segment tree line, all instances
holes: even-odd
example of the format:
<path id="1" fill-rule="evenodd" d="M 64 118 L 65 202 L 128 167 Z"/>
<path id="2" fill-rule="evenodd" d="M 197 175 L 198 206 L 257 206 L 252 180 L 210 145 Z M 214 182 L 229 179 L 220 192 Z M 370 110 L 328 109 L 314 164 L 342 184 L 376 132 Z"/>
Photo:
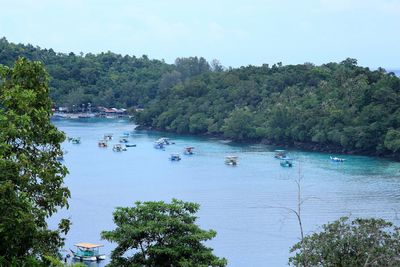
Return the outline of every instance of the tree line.
<path id="1" fill-rule="evenodd" d="M 272 144 L 293 145 L 318 150 L 392 156 L 400 159 L 400 79 L 393 74 L 382 69 L 372 70 L 358 65 L 356 60 L 349 58 L 339 63 L 329 63 L 318 66 L 308 63 L 296 65 L 268 64 L 235 68 L 225 68 L 216 60 L 210 63 L 200 57 L 178 58 L 173 65 L 159 60 L 151 60 L 146 56 L 139 57 L 115 54 L 111 52 L 81 55 L 57 53 L 50 49 L 42 49 L 31 45 L 13 44 L 2 38 L 0 42 L 0 64 L 11 65 L 18 56 L 43 61 L 51 77 L 50 84 L 52 100 L 59 106 L 79 106 L 89 102 L 93 105 L 121 107 L 135 109 L 139 107 L 141 112 L 133 112 L 136 121 L 141 127 L 186 134 L 219 135 L 238 141 L 261 141 Z"/>

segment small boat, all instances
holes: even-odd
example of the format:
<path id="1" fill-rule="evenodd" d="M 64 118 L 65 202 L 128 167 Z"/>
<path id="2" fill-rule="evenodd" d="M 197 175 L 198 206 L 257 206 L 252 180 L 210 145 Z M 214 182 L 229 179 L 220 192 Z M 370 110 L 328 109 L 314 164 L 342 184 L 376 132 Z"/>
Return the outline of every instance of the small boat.
<path id="1" fill-rule="evenodd" d="M 346 160 L 344 158 L 334 157 L 330 156 L 331 161 L 336 162 L 343 162 Z"/>
<path id="2" fill-rule="evenodd" d="M 107 147 L 108 145 L 107 141 L 105 140 L 99 140 L 98 142 L 98 146 L 101 147 Z"/>
<path id="3" fill-rule="evenodd" d="M 125 147 L 136 147 L 136 144 L 125 144 Z"/>
<path id="4" fill-rule="evenodd" d="M 282 159 L 287 157 L 286 152 L 285 150 L 275 150 L 275 154 L 274 157 L 278 159 Z"/>
<path id="5" fill-rule="evenodd" d="M 104 134 L 104 135 L 103 139 L 108 141 L 111 140 L 112 140 L 113 134 L 109 133 L 108 134 Z"/>
<path id="6" fill-rule="evenodd" d="M 63 161 L 64 159 L 64 155 L 68 153 L 68 151 L 64 150 L 62 150 L 62 154 L 57 156 L 56 155 L 56 160 L 59 161 Z"/>
<path id="7" fill-rule="evenodd" d="M 113 151 L 118 152 L 126 151 L 126 149 L 124 146 L 123 148 L 121 144 L 115 144 L 113 147 Z"/>
<path id="8" fill-rule="evenodd" d="M 176 144 L 173 142 L 171 142 L 169 138 L 163 137 L 161 138 L 160 138 L 155 142 L 160 143 L 161 143 L 165 145 Z"/>
<path id="9" fill-rule="evenodd" d="M 119 141 L 121 143 L 128 143 L 129 141 L 127 138 L 123 137 L 121 137 Z"/>
<path id="10" fill-rule="evenodd" d="M 236 156 L 226 156 L 225 159 L 225 164 L 234 166 L 237 165 L 238 157 Z"/>
<path id="11" fill-rule="evenodd" d="M 280 162 L 280 165 L 283 167 L 293 167 L 293 163 L 292 159 L 288 158 L 282 158 Z"/>
<path id="12" fill-rule="evenodd" d="M 78 117 L 80 119 L 87 119 L 93 117 L 89 114 L 79 114 Z"/>
<path id="13" fill-rule="evenodd" d="M 171 154 L 170 156 L 170 160 L 173 161 L 180 161 L 181 159 L 180 155 L 178 154 Z"/>
<path id="14" fill-rule="evenodd" d="M 156 141 L 154 144 L 154 148 L 159 149 L 164 149 L 164 144 Z"/>
<path id="15" fill-rule="evenodd" d="M 195 153 L 193 151 L 194 147 L 186 147 L 184 151 L 184 154 L 187 155 L 192 155 Z"/>
<path id="16" fill-rule="evenodd" d="M 72 144 L 80 144 L 81 142 L 81 141 L 80 137 L 75 137 L 77 138 L 72 138 L 71 141 Z"/>
<path id="17" fill-rule="evenodd" d="M 75 260 L 84 261 L 98 261 L 103 260 L 106 258 L 105 254 L 100 254 L 98 249 L 104 245 L 93 244 L 91 243 L 77 243 L 76 245 L 75 243 L 76 249 L 76 251 L 70 250 Z"/>

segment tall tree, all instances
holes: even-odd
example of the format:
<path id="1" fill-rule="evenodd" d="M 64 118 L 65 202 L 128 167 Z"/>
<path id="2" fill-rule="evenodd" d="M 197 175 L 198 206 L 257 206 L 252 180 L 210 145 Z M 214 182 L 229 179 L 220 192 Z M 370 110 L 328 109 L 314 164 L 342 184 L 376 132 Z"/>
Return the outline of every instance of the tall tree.
<path id="1" fill-rule="evenodd" d="M 6 266 L 12 261 L 21 263 L 30 258 L 42 259 L 46 256 L 55 256 L 63 242 L 61 235 L 69 230 L 69 221 L 64 219 L 60 221 L 58 229 L 54 230 L 49 229 L 46 220 L 59 208 L 68 206 L 67 200 L 70 195 L 69 189 L 64 186 L 63 181 L 67 171 L 66 167 L 57 161 L 57 157 L 63 153 L 59 145 L 65 138 L 64 134 L 58 130 L 50 121 L 52 103 L 49 97 L 48 76 L 42 64 L 38 62 L 32 62 L 20 57 L 12 68 L 0 65 L 0 258 Z"/>
<path id="2" fill-rule="evenodd" d="M 381 219 L 356 219 L 350 222 L 348 217 L 343 217 L 338 220 L 323 226 L 323 231 L 306 236 L 302 241 L 296 244 L 291 248 L 291 252 L 297 253 L 289 259 L 289 263 L 295 266 L 352 266 L 356 267 L 375 266 L 400 266 L 400 259 L 398 255 L 400 254 L 400 229 L 391 223 Z"/>
<path id="3" fill-rule="evenodd" d="M 199 228 L 195 223 L 196 217 L 193 215 L 199 210 L 199 205 L 195 203 L 185 202 L 173 199 L 171 204 L 161 202 L 136 202 L 136 207 L 117 208 L 114 214 L 114 221 L 117 226 L 115 230 L 102 232 L 102 238 L 117 243 L 117 247 L 112 251 L 110 266 L 116 266 L 120 267 L 127 266 L 194 266 L 198 267 L 205 266 L 226 266 L 227 262 L 224 258 L 219 258 L 214 255 L 211 248 L 207 248 L 202 242 L 213 238 L 217 233 L 212 230 L 206 231 Z"/>

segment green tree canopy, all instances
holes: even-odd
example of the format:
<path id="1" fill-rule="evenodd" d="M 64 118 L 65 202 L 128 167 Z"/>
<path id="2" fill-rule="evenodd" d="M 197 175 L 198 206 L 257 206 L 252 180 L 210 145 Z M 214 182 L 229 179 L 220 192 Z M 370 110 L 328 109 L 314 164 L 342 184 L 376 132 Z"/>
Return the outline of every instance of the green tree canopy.
<path id="1" fill-rule="evenodd" d="M 347 266 L 357 267 L 368 266 L 400 266 L 400 229 L 391 223 L 381 219 L 356 219 L 350 222 L 348 217 L 343 217 L 338 220 L 323 226 L 323 230 L 319 233 L 315 233 L 305 237 L 302 242 L 297 243 L 291 248 L 291 252 L 295 252 L 294 256 L 290 257 L 289 263 L 295 266 L 322 266 L 326 267 Z"/>
<path id="2" fill-rule="evenodd" d="M 112 251 L 110 266 L 116 266 L 120 267 L 127 266 L 194 266 L 199 267 L 204 266 L 226 266 L 227 262 L 224 258 L 219 258 L 214 255 L 211 248 L 207 248 L 202 242 L 211 239 L 216 236 L 216 232 L 212 230 L 206 231 L 201 229 L 195 224 L 196 218 L 194 215 L 199 209 L 199 205 L 195 203 L 185 202 L 179 200 L 173 199 L 171 203 L 157 202 L 136 202 L 134 207 L 117 208 L 113 214 L 115 223 L 117 227 L 115 230 L 102 232 L 102 238 L 117 243 L 117 247 Z"/>
<path id="3" fill-rule="evenodd" d="M 55 159 L 62 154 L 60 146 L 65 137 L 50 121 L 51 111 L 51 102 L 49 97 L 48 76 L 42 64 L 38 62 L 31 62 L 22 58 L 17 60 L 13 68 L 10 68 L 0 65 L 0 257 L 4 264 L 8 265 L 12 261 L 23 262 L 32 258 L 43 259 L 45 255 L 53 256 L 58 255 L 58 249 L 64 243 L 60 233 L 66 233 L 69 228 L 69 220 L 60 220 L 59 228 L 55 230 L 48 229 L 46 219 L 56 212 L 59 207 L 67 207 L 67 200 L 70 195 L 69 190 L 63 185 L 63 180 L 68 170 Z"/>

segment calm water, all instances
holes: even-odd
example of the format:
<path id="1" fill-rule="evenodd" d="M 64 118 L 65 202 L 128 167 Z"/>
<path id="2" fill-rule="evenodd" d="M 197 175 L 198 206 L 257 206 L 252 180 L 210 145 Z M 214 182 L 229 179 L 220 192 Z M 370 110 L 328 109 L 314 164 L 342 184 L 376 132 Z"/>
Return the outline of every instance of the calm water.
<path id="1" fill-rule="evenodd" d="M 291 151 L 291 156 L 296 159 L 294 168 L 282 168 L 274 157 L 273 148 L 260 145 L 238 145 L 215 139 L 168 135 L 177 144 L 166 147 L 165 151 L 153 149 L 153 141 L 166 134 L 136 131 L 129 139 L 138 146 L 121 153 L 113 152 L 111 148 L 99 148 L 96 143 L 106 133 L 114 133 L 113 143 L 117 143 L 123 132 L 133 130 L 133 125 L 123 120 L 92 120 L 68 120 L 54 121 L 55 125 L 69 136 L 80 136 L 83 143 L 76 145 L 67 142 L 62 145 L 67 152 L 64 162 L 70 172 L 66 179 L 66 184 L 71 189 L 70 209 L 61 211 L 57 216 L 70 217 L 73 224 L 66 241 L 66 249 L 72 248 L 75 242 L 89 242 L 105 244 L 103 250 L 108 256 L 114 245 L 100 239 L 100 231 L 113 229 L 112 212 L 116 206 L 132 206 L 135 201 L 163 200 L 169 202 L 172 198 L 201 203 L 198 222 L 203 229 L 214 229 L 219 234 L 207 244 L 213 248 L 216 255 L 227 258 L 230 266 L 287 266 L 290 246 L 298 241 L 299 231 L 295 216 L 284 209 L 271 207 L 295 208 L 297 193 L 295 180 L 300 170 L 302 176 L 303 198 L 310 198 L 303 206 L 303 222 L 306 234 L 318 230 L 320 225 L 344 216 L 379 216 L 399 224 L 397 214 L 400 210 L 400 164 L 382 159 L 358 156 L 343 156 L 348 160 L 344 163 L 330 163 L 329 154 Z M 184 146 L 194 146 L 196 154 L 192 156 L 183 156 L 181 162 L 171 162 L 167 159 L 172 152 L 182 153 Z M 239 155 L 239 164 L 235 167 L 224 165 L 224 157 L 231 154 Z"/>

